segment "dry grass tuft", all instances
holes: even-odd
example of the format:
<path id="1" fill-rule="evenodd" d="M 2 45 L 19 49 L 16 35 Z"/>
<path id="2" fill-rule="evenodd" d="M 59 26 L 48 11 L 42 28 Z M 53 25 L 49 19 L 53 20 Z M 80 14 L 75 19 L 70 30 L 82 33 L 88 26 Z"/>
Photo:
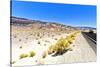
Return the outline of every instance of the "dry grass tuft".
<path id="1" fill-rule="evenodd" d="M 24 53 L 20 55 L 20 59 L 28 57 L 28 54 L 24 54 Z"/>
<path id="2" fill-rule="evenodd" d="M 75 40 L 76 35 L 80 32 L 76 32 L 70 35 L 65 38 L 61 37 L 57 42 L 56 44 L 49 46 L 48 50 L 48 54 L 52 54 L 53 53 L 61 55 L 64 53 L 66 52 L 64 51 L 69 51 L 67 50 L 72 51 L 71 47 L 69 50 L 70 45 L 72 44 L 73 40 Z M 45 53 L 45 55 L 46 55 L 46 54 Z"/>
<path id="3" fill-rule="evenodd" d="M 15 61 L 11 61 L 10 64 L 15 64 L 17 62 Z"/>
<path id="4" fill-rule="evenodd" d="M 35 56 L 35 52 L 33 51 L 31 51 L 29 52 L 30 56 L 31 57 Z"/>

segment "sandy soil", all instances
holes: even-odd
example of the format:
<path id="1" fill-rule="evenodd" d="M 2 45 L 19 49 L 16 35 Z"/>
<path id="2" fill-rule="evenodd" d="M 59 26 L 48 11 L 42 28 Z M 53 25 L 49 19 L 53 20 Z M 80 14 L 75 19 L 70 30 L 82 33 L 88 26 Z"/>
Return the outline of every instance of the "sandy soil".
<path id="1" fill-rule="evenodd" d="M 41 59 L 43 52 L 47 50 L 49 46 L 57 42 L 57 40 L 58 40 L 62 37 L 64 37 L 70 35 L 65 32 L 54 32 L 56 31 L 51 32 L 50 30 L 46 31 L 40 30 L 29 30 L 31 29 L 22 30 L 23 28 L 20 30 L 16 29 L 18 28 L 13 28 L 12 33 L 12 38 L 11 36 L 12 40 L 12 61 L 15 61 L 15 63 L 11 65 L 16 66 L 30 65 L 34 65 L 49 64 L 53 64 L 68 63 L 86 62 L 92 61 L 90 62 L 96 61 L 96 55 L 95 53 L 89 44 L 80 32 L 79 36 L 78 34 L 76 38 L 71 45 L 72 45 L 72 51 L 69 51 L 63 54 L 64 55 L 55 56 L 49 55 L 45 58 L 43 59 L 42 57 Z M 33 57 L 28 57 L 21 59 L 18 57 L 23 53 L 27 53 L 28 55 L 30 51 L 33 51 L 37 54 Z"/>

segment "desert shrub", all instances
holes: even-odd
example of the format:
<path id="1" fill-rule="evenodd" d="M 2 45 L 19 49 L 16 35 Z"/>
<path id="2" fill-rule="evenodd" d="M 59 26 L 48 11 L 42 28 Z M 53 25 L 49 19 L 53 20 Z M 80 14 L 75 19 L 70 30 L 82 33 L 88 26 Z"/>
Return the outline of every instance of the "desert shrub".
<path id="1" fill-rule="evenodd" d="M 71 45 L 72 43 L 72 42 L 75 38 L 75 36 L 74 35 L 70 35 L 66 37 L 66 39 Z"/>
<path id="2" fill-rule="evenodd" d="M 94 31 L 93 30 L 89 30 L 89 33 L 94 33 Z"/>
<path id="3" fill-rule="evenodd" d="M 29 52 L 30 56 L 31 57 L 35 56 L 35 52 L 33 51 L 31 51 Z"/>
<path id="4" fill-rule="evenodd" d="M 16 34 L 14 37 L 15 38 L 17 38 Z"/>
<path id="5" fill-rule="evenodd" d="M 32 35 L 31 33 L 30 35 Z"/>
<path id="6" fill-rule="evenodd" d="M 52 54 L 55 50 L 55 47 L 56 46 L 53 45 L 49 46 L 48 53 L 48 54 Z"/>
<path id="7" fill-rule="evenodd" d="M 71 36 L 71 38 L 75 37 L 75 34 L 69 35 Z"/>
<path id="8" fill-rule="evenodd" d="M 35 39 L 38 40 L 38 38 Z"/>
<path id="9" fill-rule="evenodd" d="M 66 39 L 76 37 L 74 36 L 76 35 L 72 34 L 68 36 L 67 35 Z"/>
<path id="10" fill-rule="evenodd" d="M 19 41 L 22 41 L 20 38 Z"/>
<path id="11" fill-rule="evenodd" d="M 54 39 L 57 40 L 57 38 Z"/>
<path id="12" fill-rule="evenodd" d="M 48 52 L 46 51 L 44 51 L 42 57 L 43 58 L 45 58 L 48 54 Z"/>
<path id="13" fill-rule="evenodd" d="M 72 44 L 72 40 L 74 39 L 71 38 L 69 38 L 67 39 L 70 44 Z"/>
<path id="14" fill-rule="evenodd" d="M 55 55 L 59 54 L 57 55 L 61 55 L 65 52 L 69 50 L 70 51 L 72 51 L 71 47 L 70 49 L 70 44 L 72 44 L 73 40 L 74 40 L 77 33 L 76 32 L 70 35 L 65 38 L 61 37 L 56 43 L 56 44 L 49 46 L 48 51 L 47 50 L 48 54 L 50 54 L 54 53 Z M 43 57 L 46 57 L 47 53 L 45 52 L 43 55 Z"/>
<path id="15" fill-rule="evenodd" d="M 38 44 L 40 44 L 40 41 L 38 41 Z"/>
<path id="16" fill-rule="evenodd" d="M 64 40 L 64 47 L 66 48 L 70 46 L 69 42 L 68 41 L 67 39 L 65 42 Z"/>
<path id="17" fill-rule="evenodd" d="M 40 35 L 40 33 L 37 33 L 38 38 Z"/>
<path id="18" fill-rule="evenodd" d="M 51 36 L 54 37 L 54 35 Z"/>
<path id="19" fill-rule="evenodd" d="M 11 61 L 10 64 L 15 64 L 17 62 L 15 61 Z"/>
<path id="20" fill-rule="evenodd" d="M 74 51 L 70 48 L 68 48 L 69 51 Z"/>
<path id="21" fill-rule="evenodd" d="M 50 43 L 50 41 L 46 40 L 45 41 L 45 42 Z"/>
<path id="22" fill-rule="evenodd" d="M 21 49 L 22 47 L 23 46 L 18 47 Z"/>
<path id="23" fill-rule="evenodd" d="M 56 44 L 57 45 L 60 47 L 68 47 L 69 45 L 68 41 L 64 38 L 62 38 L 58 40 Z"/>
<path id="24" fill-rule="evenodd" d="M 69 43 L 66 39 L 61 37 L 57 42 L 55 45 L 51 45 L 48 50 L 48 54 L 57 53 L 61 53 L 59 54 L 63 53 L 64 50 L 69 47 Z"/>
<path id="25" fill-rule="evenodd" d="M 43 36 L 40 36 L 40 40 L 42 37 Z"/>
<path id="26" fill-rule="evenodd" d="M 59 40 L 58 41 L 56 44 L 57 49 L 56 47 L 57 52 L 61 51 L 61 52 L 67 48 L 69 47 L 69 43 L 66 39 L 62 38 Z"/>
<path id="27" fill-rule="evenodd" d="M 72 37 L 72 40 L 75 40 L 75 37 Z"/>
<path id="28" fill-rule="evenodd" d="M 46 46 L 46 44 L 43 45 Z"/>
<path id="29" fill-rule="evenodd" d="M 28 38 L 25 39 L 28 40 Z"/>
<path id="30" fill-rule="evenodd" d="M 28 54 L 21 54 L 20 57 L 20 59 L 28 57 Z"/>

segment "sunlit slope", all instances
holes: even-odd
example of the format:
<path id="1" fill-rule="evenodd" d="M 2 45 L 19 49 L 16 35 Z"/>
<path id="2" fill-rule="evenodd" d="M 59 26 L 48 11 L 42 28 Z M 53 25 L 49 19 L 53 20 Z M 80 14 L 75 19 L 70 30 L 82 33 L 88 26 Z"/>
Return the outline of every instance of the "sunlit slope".
<path id="1" fill-rule="evenodd" d="M 32 65 L 49 64 L 67 63 L 80 62 L 96 61 L 96 55 L 92 48 L 91 49 L 90 45 L 81 33 L 81 31 L 80 30 L 76 28 L 71 26 L 67 26 L 62 24 L 52 23 L 43 22 L 39 21 L 35 21 L 21 18 L 14 18 L 14 19 L 11 23 L 11 31 L 12 49 L 12 57 L 11 64 L 14 66 Z"/>

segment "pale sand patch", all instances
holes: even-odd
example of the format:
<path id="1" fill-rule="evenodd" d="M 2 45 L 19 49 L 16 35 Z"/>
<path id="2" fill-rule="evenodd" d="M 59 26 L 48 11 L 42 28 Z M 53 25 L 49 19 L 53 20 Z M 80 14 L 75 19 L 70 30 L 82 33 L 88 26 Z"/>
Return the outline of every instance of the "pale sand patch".
<path id="1" fill-rule="evenodd" d="M 32 31 L 22 31 L 19 29 L 18 31 L 14 30 L 12 32 L 12 61 L 14 61 L 16 62 L 12 65 L 17 66 L 21 65 L 19 66 L 24 65 L 35 65 L 44 64 L 44 60 L 42 59 L 41 58 L 44 51 L 47 51 L 48 47 L 51 45 L 55 44 L 57 41 L 58 40 L 62 37 L 65 37 L 69 34 L 57 32 L 53 32 L 49 31 L 51 32 L 48 31 L 48 33 L 44 31 L 45 32 L 41 31 L 40 32 L 36 30 L 37 31 L 33 30 L 35 31 L 30 30 Z M 21 59 L 20 58 L 19 56 L 24 53 L 29 55 L 30 50 L 31 51 L 33 51 L 37 54 L 33 57 L 29 57 Z M 37 33 L 41 33 L 39 34 L 43 37 L 42 38 L 38 38 Z M 54 35 L 53 37 L 51 36 Z M 16 37 L 13 37 L 14 36 Z M 57 62 L 57 59 L 56 60 Z"/>
<path id="2" fill-rule="evenodd" d="M 74 42 L 72 43 L 74 44 L 70 44 L 74 47 L 72 47 L 72 51 L 69 51 L 62 55 L 57 56 L 53 57 L 50 55 L 48 55 L 45 59 L 41 59 L 42 52 L 46 50 L 48 50 L 46 49 L 50 46 L 49 45 L 45 46 L 40 46 L 35 43 L 36 41 L 31 43 L 30 41 L 29 44 L 27 43 L 29 45 L 30 45 L 31 46 L 28 46 L 24 47 L 26 48 L 19 51 L 19 49 L 17 53 L 17 49 L 19 48 L 12 48 L 15 49 L 13 53 L 15 53 L 14 57 L 15 56 L 16 58 L 19 57 L 15 55 L 19 55 L 21 54 L 19 53 L 27 52 L 33 49 L 35 49 L 33 50 L 37 53 L 36 56 L 32 57 L 34 58 L 27 57 L 29 58 L 24 58 L 20 60 L 16 60 L 18 61 L 13 65 L 16 66 L 30 65 L 34 65 L 47 64 L 55 64 L 66 63 L 70 63 L 85 62 L 92 62 L 96 61 L 96 54 L 95 53 L 86 40 L 83 36 L 82 34 L 79 34 L 76 38 Z M 47 38 L 45 39 L 51 41 L 52 44 L 52 39 L 50 40 Z M 30 44 L 33 44 L 35 45 L 31 45 Z"/>

